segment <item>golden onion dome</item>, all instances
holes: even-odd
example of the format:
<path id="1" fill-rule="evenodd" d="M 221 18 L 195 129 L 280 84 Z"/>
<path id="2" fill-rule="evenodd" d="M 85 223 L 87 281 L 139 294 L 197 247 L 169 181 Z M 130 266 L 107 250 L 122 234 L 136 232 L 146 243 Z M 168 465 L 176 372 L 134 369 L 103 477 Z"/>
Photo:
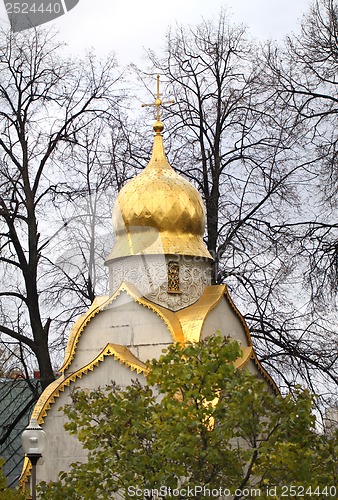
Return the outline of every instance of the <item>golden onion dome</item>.
<path id="1" fill-rule="evenodd" d="M 114 205 L 113 214 L 113 226 L 115 237 L 115 243 L 106 263 L 114 259 L 134 255 L 159 254 L 173 254 L 195 256 L 212 259 L 203 241 L 205 222 L 204 206 L 200 195 L 193 185 L 174 171 L 168 162 L 165 154 L 161 132 L 164 128 L 162 122 L 156 121 L 153 127 L 155 132 L 153 149 L 150 161 L 144 170 L 124 186 L 118 195 Z"/>

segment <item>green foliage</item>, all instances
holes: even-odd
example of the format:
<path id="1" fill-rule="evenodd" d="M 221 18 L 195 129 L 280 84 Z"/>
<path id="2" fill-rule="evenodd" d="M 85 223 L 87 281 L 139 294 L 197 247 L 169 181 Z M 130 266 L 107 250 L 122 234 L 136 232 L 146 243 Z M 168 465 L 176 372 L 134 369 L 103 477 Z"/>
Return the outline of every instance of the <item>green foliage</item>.
<path id="1" fill-rule="evenodd" d="M 318 486 L 333 486 L 337 480 L 337 436 L 330 439 L 314 431 L 313 398 L 306 390 L 286 397 L 276 396 L 265 383 L 246 370 L 234 370 L 233 362 L 241 353 L 238 343 L 228 341 L 218 334 L 201 342 L 185 346 L 173 345 L 160 358 L 149 363 L 150 372 L 145 387 L 136 381 L 123 390 L 115 385 L 92 392 L 77 391 L 73 395 L 73 404 L 63 409 L 70 420 L 65 426 L 71 434 L 76 434 L 88 452 L 88 464 L 73 464 L 69 473 L 61 473 L 57 483 L 40 485 L 41 498 L 55 500 L 67 498 L 74 500 L 110 499 L 117 491 L 123 499 L 135 498 L 136 488 L 145 491 L 144 498 L 155 498 L 154 489 L 167 488 L 193 489 L 194 494 L 185 493 L 177 498 L 196 497 L 205 498 L 203 492 L 196 494 L 195 486 L 216 489 L 222 486 L 234 491 L 252 487 L 261 489 L 261 498 L 266 498 L 266 487 L 287 485 Z"/>
<path id="2" fill-rule="evenodd" d="M 3 473 L 2 468 L 5 461 L 3 461 L 5 460 L 0 458 L 0 500 L 25 500 L 26 497 L 23 493 L 17 489 L 13 489 L 7 488 L 7 483 L 6 478 Z"/>

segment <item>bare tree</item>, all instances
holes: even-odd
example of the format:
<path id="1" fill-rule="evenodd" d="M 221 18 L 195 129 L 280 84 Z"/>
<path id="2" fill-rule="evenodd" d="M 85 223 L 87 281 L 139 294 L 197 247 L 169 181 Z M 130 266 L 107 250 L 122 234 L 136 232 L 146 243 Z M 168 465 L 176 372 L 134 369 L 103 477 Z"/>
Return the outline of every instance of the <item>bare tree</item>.
<path id="1" fill-rule="evenodd" d="M 51 220 L 51 210 L 59 193 L 58 186 L 64 182 L 64 171 L 60 166 L 67 159 L 70 147 L 75 148 L 78 142 L 77 136 L 96 120 L 113 115 L 122 92 L 117 87 L 119 77 L 113 56 L 101 64 L 90 53 L 85 60 L 76 62 L 60 58 L 60 45 L 53 33 L 42 30 L 31 30 L 16 34 L 2 33 L 0 49 L 0 130 L 0 237 L 1 288 L 0 292 L 1 308 L 0 333 L 15 340 L 36 356 L 41 376 L 41 384 L 44 389 L 54 378 L 53 368 L 48 346 L 50 338 L 52 315 L 51 311 L 44 307 L 45 294 L 49 283 L 45 280 L 43 264 L 52 240 L 51 231 L 57 232 L 63 229 Z M 93 299 L 93 290 L 88 290 L 87 300 Z"/>
<path id="2" fill-rule="evenodd" d="M 338 107 L 337 91 L 338 87 L 338 6 L 334 0 L 315 0 L 302 21 L 300 34 L 288 37 L 285 46 L 280 49 L 269 43 L 265 51 L 266 77 L 275 88 L 278 95 L 294 118 L 293 126 L 303 130 L 302 141 L 299 145 L 299 153 L 313 159 L 309 172 L 311 176 L 311 198 L 308 202 L 308 211 L 296 221 L 290 221 L 288 228 L 301 243 L 299 253 L 308 261 L 304 275 L 311 292 L 312 305 L 317 308 L 329 303 L 335 308 L 338 271 L 337 198 L 338 176 L 337 149 L 338 139 L 336 122 Z"/>
<path id="3" fill-rule="evenodd" d="M 54 324 L 58 332 L 58 337 L 52 343 L 54 358 L 57 350 L 62 357 L 65 343 L 59 341 L 69 333 L 70 323 L 99 295 L 107 294 L 108 278 L 104 263 L 112 245 L 112 206 L 117 193 L 124 183 L 134 175 L 137 167 L 135 148 L 138 142 L 128 127 L 129 119 L 117 109 L 117 115 L 107 123 L 103 118 L 78 133 L 76 146 L 71 145 L 69 154 L 61 167 L 64 181 L 58 184 L 53 206 L 50 210 L 50 215 L 57 223 L 60 231 L 45 237 L 48 242 L 48 252 L 41 262 L 41 271 L 49 285 L 44 294 L 44 306 L 53 309 Z"/>
<path id="4" fill-rule="evenodd" d="M 246 36 L 244 28 L 230 26 L 224 12 L 217 23 L 205 22 L 194 28 L 186 29 L 182 27 L 168 36 L 167 57 L 165 61 L 156 60 L 155 55 L 150 54 L 153 64 L 167 76 L 170 90 L 174 89 L 176 104 L 170 108 L 170 115 L 174 119 L 170 131 L 175 144 L 171 153 L 184 174 L 197 184 L 206 201 L 207 223 L 207 244 L 216 261 L 214 282 L 222 280 L 222 269 L 217 268 L 220 259 L 242 227 L 274 196 L 281 196 L 290 172 L 285 166 L 286 162 L 285 151 L 290 151 L 295 140 L 286 124 L 269 113 L 271 103 L 259 87 L 260 82 L 253 58 L 254 48 Z M 249 191 L 255 195 L 247 200 Z M 233 217 L 239 207 L 240 213 Z"/>
<path id="5" fill-rule="evenodd" d="M 290 105 L 290 99 L 283 96 L 275 74 L 267 73 L 261 49 L 250 43 L 242 27 L 232 27 L 223 12 L 216 22 L 203 21 L 199 26 L 187 28 L 180 27 L 168 33 L 166 55 L 161 59 L 150 51 L 152 69 L 164 74 L 168 83 L 168 93 L 175 96 L 176 103 L 166 109 L 172 143 L 170 153 L 173 164 L 198 187 L 205 200 L 207 216 L 206 242 L 216 261 L 214 282 L 226 281 L 250 325 L 258 353 L 270 372 L 276 376 L 281 384 L 290 387 L 302 381 L 323 392 L 323 383 L 337 383 L 337 354 L 323 339 L 334 338 L 334 319 L 332 315 L 313 315 L 308 306 L 312 298 L 308 283 L 303 279 L 306 272 L 303 261 L 299 257 L 300 246 L 305 245 L 304 232 L 292 231 L 293 226 L 298 227 L 307 208 L 311 209 L 311 195 L 317 181 L 313 174 L 317 163 L 317 156 L 306 152 L 310 132 L 306 123 L 299 116 L 299 110 Z M 309 235 L 316 229 L 317 215 L 313 213 L 313 218 L 306 220 L 306 230 Z"/>

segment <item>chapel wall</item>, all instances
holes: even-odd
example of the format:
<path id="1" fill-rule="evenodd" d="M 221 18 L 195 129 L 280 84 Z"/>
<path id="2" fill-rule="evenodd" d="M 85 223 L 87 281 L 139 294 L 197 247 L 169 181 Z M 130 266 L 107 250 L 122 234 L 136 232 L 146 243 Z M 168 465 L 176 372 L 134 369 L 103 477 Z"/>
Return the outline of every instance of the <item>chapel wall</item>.
<path id="1" fill-rule="evenodd" d="M 57 480 L 59 472 L 70 470 L 70 464 L 78 461 L 84 463 L 87 461 L 87 450 L 83 449 L 82 445 L 76 436 L 70 435 L 64 428 L 67 418 L 62 409 L 65 405 L 72 403 L 71 394 L 75 389 L 92 390 L 109 385 L 114 381 L 121 387 L 125 387 L 131 383 L 136 378 L 143 384 L 145 384 L 145 377 L 142 373 L 137 374 L 126 366 L 121 364 L 111 356 L 107 356 L 102 362 L 86 375 L 71 382 L 70 386 L 65 388 L 64 392 L 60 392 L 59 395 L 51 406 L 44 420 L 42 427 L 46 434 L 46 441 L 47 445 L 43 454 L 43 463 L 37 465 L 37 482 L 45 481 L 48 482 Z"/>

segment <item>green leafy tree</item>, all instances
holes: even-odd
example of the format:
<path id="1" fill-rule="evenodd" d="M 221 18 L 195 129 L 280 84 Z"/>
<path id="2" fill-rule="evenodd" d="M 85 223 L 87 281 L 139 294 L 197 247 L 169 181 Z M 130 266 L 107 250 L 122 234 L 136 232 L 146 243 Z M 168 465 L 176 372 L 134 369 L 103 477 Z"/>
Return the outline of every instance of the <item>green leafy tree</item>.
<path id="1" fill-rule="evenodd" d="M 166 499 L 174 494 L 178 498 L 206 498 L 206 490 L 229 489 L 234 498 L 244 498 L 250 489 L 260 490 L 260 498 L 268 498 L 272 487 L 277 487 L 280 495 L 282 487 L 305 488 L 308 492 L 328 487 L 326 498 L 334 498 L 337 482 L 337 435 L 328 436 L 319 434 L 314 430 L 313 398 L 307 390 L 283 397 L 275 394 L 264 380 L 259 379 L 248 371 L 235 369 L 234 362 L 241 354 L 240 345 L 215 334 L 199 344 L 173 345 L 157 360 L 153 360 L 149 365 L 150 370 L 145 387 L 137 380 L 124 390 L 116 385 L 91 392 L 77 391 L 73 394 L 73 404 L 63 409 L 70 420 L 66 425 L 67 430 L 76 435 L 88 451 L 88 463 L 72 465 L 69 473 L 61 472 L 58 482 L 40 485 L 41 498 L 57 500 L 67 498 L 73 499 L 156 498 L 156 489 Z"/>

